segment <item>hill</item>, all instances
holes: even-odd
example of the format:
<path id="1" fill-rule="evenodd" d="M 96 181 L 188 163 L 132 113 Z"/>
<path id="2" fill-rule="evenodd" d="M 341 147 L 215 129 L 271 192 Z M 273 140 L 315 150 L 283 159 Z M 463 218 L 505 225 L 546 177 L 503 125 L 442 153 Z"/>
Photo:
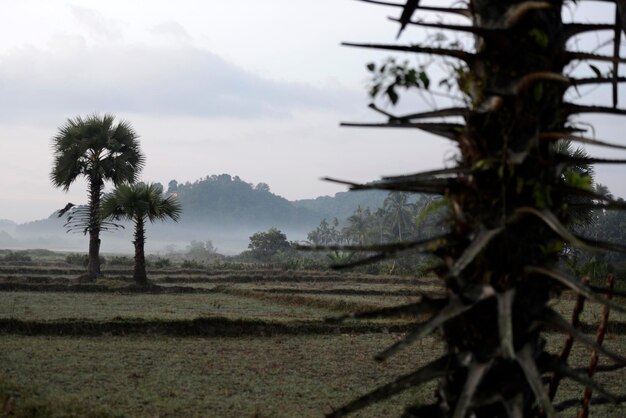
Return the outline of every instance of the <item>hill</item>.
<path id="1" fill-rule="evenodd" d="M 207 222 L 224 226 L 273 226 L 287 228 L 307 228 L 315 226 L 320 220 L 320 215 L 314 211 L 304 207 L 298 207 L 283 197 L 273 194 L 265 183 L 255 185 L 245 182 L 237 176 L 233 177 L 227 174 L 220 174 L 206 177 L 193 183 L 178 184 L 174 181 L 170 182 L 169 192 L 176 195 L 184 208 L 182 219 L 183 223 Z"/>
<path id="2" fill-rule="evenodd" d="M 320 216 L 329 220 L 336 217 L 340 222 L 351 216 L 357 207 L 368 208 L 373 211 L 383 206 L 383 203 L 388 194 L 388 191 L 372 190 L 370 191 L 357 191 L 341 192 L 337 193 L 333 196 L 321 196 L 314 199 L 306 199 L 294 201 L 293 205 L 297 207 L 309 210 L 316 213 Z"/>
<path id="3" fill-rule="evenodd" d="M 304 240 L 309 232 L 317 227 L 323 218 L 330 219 L 336 217 L 343 222 L 359 206 L 373 210 L 381 206 L 388 192 L 377 191 L 341 192 L 332 197 L 326 196 L 292 202 L 271 192 L 266 183 L 250 184 L 236 176 L 222 174 L 207 176 L 194 182 L 179 183 L 175 180 L 170 181 L 166 193 L 176 195 L 184 208 L 180 223 L 156 223 L 147 227 L 148 241 L 146 250 L 154 252 L 172 244 L 183 248 L 193 240 L 202 241 L 211 240 L 221 252 L 228 254 L 238 253 L 247 248 L 250 236 L 256 232 L 276 227 L 285 232 L 289 240 Z M 48 218 L 17 225 L 9 221 L 2 221 L 8 231 L 0 234 L 0 245 L 9 248 L 47 248 L 61 250 L 81 250 L 86 247 L 87 237 L 82 234 L 66 234 L 63 226 L 64 220 L 52 213 Z M 132 252 L 132 225 L 126 223 L 125 230 L 102 234 L 102 250 L 110 252 Z"/>

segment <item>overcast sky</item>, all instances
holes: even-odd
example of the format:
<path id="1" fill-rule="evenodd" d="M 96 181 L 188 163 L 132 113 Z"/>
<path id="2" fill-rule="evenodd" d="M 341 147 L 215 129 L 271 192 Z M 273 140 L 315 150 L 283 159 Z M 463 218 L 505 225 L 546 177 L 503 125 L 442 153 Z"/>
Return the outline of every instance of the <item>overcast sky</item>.
<path id="1" fill-rule="evenodd" d="M 452 143 L 415 131 L 338 128 L 340 121 L 375 121 L 381 119 L 367 108 L 365 63 L 382 59 L 387 54 L 339 47 L 341 41 L 394 41 L 398 26 L 386 19 L 397 11 L 347 0 L 238 0 L 118 1 L 0 0 L 0 211 L 0 218 L 22 222 L 46 217 L 69 201 L 80 204 L 86 200 L 85 183 L 77 182 L 68 193 L 53 188 L 48 178 L 52 161 L 50 143 L 55 131 L 69 117 L 107 111 L 131 122 L 138 133 L 148 162 L 141 177 L 147 181 L 193 181 L 211 174 L 230 173 L 252 183 L 268 182 L 273 192 L 292 200 L 334 193 L 345 188 L 319 180 L 324 176 L 367 182 L 384 175 L 414 172 L 444 166 L 456 150 Z M 615 118 L 594 119 L 599 139 L 618 140 L 624 124 Z M 599 171 L 599 180 L 620 196 L 626 195 L 626 188 L 615 167 Z M 407 108 L 426 108 L 416 97 L 402 101 Z M 418 34 L 410 28 L 404 39 Z"/>

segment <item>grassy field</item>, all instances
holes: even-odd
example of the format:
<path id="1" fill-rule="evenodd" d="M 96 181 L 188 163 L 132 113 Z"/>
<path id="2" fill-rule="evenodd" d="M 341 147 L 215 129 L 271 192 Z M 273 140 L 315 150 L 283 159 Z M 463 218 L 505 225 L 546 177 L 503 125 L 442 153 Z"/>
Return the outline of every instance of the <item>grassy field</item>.
<path id="1" fill-rule="evenodd" d="M 418 289 L 433 294 L 442 290 L 434 280 L 329 272 L 297 272 L 281 270 L 154 270 L 150 273 L 155 285 L 146 293 L 138 293 L 124 268 L 109 269 L 106 278 L 93 285 L 73 281 L 83 270 L 64 265 L 50 256 L 46 260 L 30 265 L 0 265 L 0 416 L 153 417 L 205 416 L 244 417 L 320 417 L 350 400 L 440 355 L 444 348 L 435 336 L 425 339 L 383 364 L 373 362 L 372 356 L 402 336 L 409 320 L 326 323 L 323 318 L 416 300 Z M 406 403 L 432 400 L 435 388 L 433 383 L 364 410 L 355 416 L 376 417 L 399 415 Z M 613 324 L 605 345 L 626 356 L 626 315 L 612 313 Z M 622 395 L 626 371 L 598 376 L 608 388 Z M 561 387 L 557 401 L 582 395 L 583 388 L 566 380 Z M 600 406 L 591 416 L 626 417 L 626 407 Z M 590 352 L 577 345 L 570 360 L 574 367 L 586 367 Z M 598 306 L 589 305 L 581 319 L 593 332 L 600 311 Z M 557 310 L 569 317 L 573 304 L 571 296 L 555 304 Z M 548 343 L 558 353 L 564 337 L 550 333 Z M 575 416 L 575 407 L 562 416 Z"/>

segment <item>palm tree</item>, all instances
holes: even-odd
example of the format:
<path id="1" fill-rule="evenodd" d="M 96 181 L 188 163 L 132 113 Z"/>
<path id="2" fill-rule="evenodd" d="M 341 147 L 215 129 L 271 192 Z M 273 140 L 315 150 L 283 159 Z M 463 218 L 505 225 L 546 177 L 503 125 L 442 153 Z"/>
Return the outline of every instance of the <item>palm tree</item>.
<path id="1" fill-rule="evenodd" d="M 162 193 L 162 189 L 159 185 L 142 183 L 134 184 L 123 183 L 117 186 L 112 193 L 105 195 L 102 202 L 101 215 L 103 219 L 110 218 L 118 220 L 129 220 L 133 222 L 135 227 L 134 236 L 135 255 L 134 272 L 133 276 L 137 285 L 143 286 L 147 285 L 146 265 L 144 251 L 145 237 L 145 223 L 147 219 L 152 223 L 158 220 L 164 221 L 169 218 L 178 221 L 182 210 L 180 203 L 174 196 L 164 197 Z"/>
<path id="2" fill-rule="evenodd" d="M 361 0 L 365 2 L 397 8 L 401 27 L 416 26 L 468 35 L 467 42 L 446 43 L 444 34 L 428 45 L 411 40 L 403 44 L 346 44 L 351 46 L 441 57 L 450 77 L 441 81 L 459 95 L 458 105 L 396 116 L 372 103 L 371 108 L 387 118 L 387 122 L 347 124 L 343 125 L 419 129 L 456 142 L 459 150 L 453 166 L 427 172 L 386 178 L 369 184 L 348 183 L 353 190 L 379 189 L 444 195 L 448 206 L 448 232 L 429 239 L 381 246 L 372 261 L 409 250 L 434 254 L 442 260 L 436 271 L 447 291 L 438 298 L 424 297 L 417 303 L 351 316 L 355 318 L 407 315 L 417 317 L 414 330 L 377 356 L 382 361 L 439 328 L 445 341 L 445 353 L 439 358 L 333 412 L 330 416 L 341 416 L 436 378 L 440 383 L 432 404 L 407 406 L 404 417 L 556 417 L 557 411 L 577 402 L 555 406 L 543 382 L 551 375 L 564 375 L 594 389 L 606 399 L 617 399 L 593 381 L 570 368 L 564 358 L 549 352 L 544 331 L 550 328 L 564 332 L 623 366 L 626 359 L 583 336 L 551 307 L 551 301 L 566 289 L 599 303 L 625 310 L 559 268 L 564 246 L 626 252 L 624 244 L 604 242 L 571 231 L 585 210 L 626 209 L 626 204 L 593 192 L 589 169 L 578 170 L 596 163 L 622 163 L 626 160 L 593 158 L 561 150 L 553 143 L 565 140 L 624 150 L 626 145 L 600 141 L 585 134 L 584 126 L 571 117 L 583 113 L 626 114 L 626 109 L 617 109 L 618 84 L 626 81 L 617 71 L 626 60 L 620 53 L 621 32 L 626 29 L 626 3 L 621 0 L 605 0 L 617 8 L 607 24 L 565 23 L 562 18 L 566 1 L 484 0 L 450 1 L 450 7 L 420 5 L 418 0 L 393 1 Z M 389 59 L 381 66 L 368 64 L 374 83 L 369 93 L 397 103 L 400 89 L 433 90 L 424 68 L 412 68 Z M 612 52 L 571 50 L 577 35 L 610 30 L 614 37 Z M 612 87 L 611 106 L 578 104 L 570 89 L 597 84 Z M 588 60 L 608 63 L 612 70 L 604 74 L 592 65 L 593 73 L 570 72 L 572 62 Z M 432 12 L 455 18 L 447 22 L 433 18 Z M 419 319 L 420 314 L 429 314 L 426 320 Z"/>
<path id="3" fill-rule="evenodd" d="M 84 233 L 89 232 L 89 252 L 88 275 L 92 280 L 101 275 L 99 255 L 100 243 L 101 220 L 99 210 L 105 182 L 110 180 L 115 186 L 125 182 L 134 182 L 144 165 L 144 157 L 139 148 L 138 136 L 130 124 L 124 120 L 114 124 L 114 116 L 109 114 L 102 116 L 95 114 L 84 117 L 69 118 L 58 130 L 52 141 L 54 161 L 50 177 L 53 185 L 66 191 L 77 178 L 82 176 L 86 178 L 88 185 L 88 214 L 85 220 Z"/>
<path id="4" fill-rule="evenodd" d="M 369 208 L 362 209 L 359 205 L 352 215 L 347 218 L 347 226 L 343 230 L 344 235 L 348 241 L 360 245 L 364 245 L 366 241 L 370 229 L 371 219 Z"/>
<path id="5" fill-rule="evenodd" d="M 386 198 L 383 203 L 383 208 L 386 213 L 386 219 L 391 229 L 391 233 L 394 238 L 401 241 L 403 240 L 403 232 L 406 239 L 407 235 L 415 229 L 415 225 L 413 219 L 413 211 L 415 205 L 408 203 L 409 194 L 401 192 L 391 192 Z"/>

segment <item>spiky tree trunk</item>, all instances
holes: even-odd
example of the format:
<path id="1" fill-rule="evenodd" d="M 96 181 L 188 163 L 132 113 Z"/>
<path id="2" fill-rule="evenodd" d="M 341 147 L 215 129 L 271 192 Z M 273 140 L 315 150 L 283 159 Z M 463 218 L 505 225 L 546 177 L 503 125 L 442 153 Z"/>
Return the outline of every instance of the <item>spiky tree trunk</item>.
<path id="1" fill-rule="evenodd" d="M 567 86 L 560 74 L 567 63 L 560 9 L 555 5 L 532 10 L 519 1 L 473 1 L 474 23 L 481 28 L 503 28 L 486 31 L 478 40 L 476 55 L 465 78 L 461 81 L 473 102 L 465 118 L 466 126 L 459 139 L 463 168 L 469 168 L 484 165 L 484 169 L 462 179 L 463 188 L 449 190 L 448 195 L 453 207 L 459 209 L 453 213 L 454 234 L 464 242 L 451 251 L 452 259 L 461 259 L 471 241 L 482 248 L 481 254 L 449 283 L 449 290 L 460 298 L 470 298 L 472 308 L 447 322 L 443 328 L 449 354 L 468 353 L 468 367 L 459 367 L 445 378 L 438 407 L 446 415 L 457 410 L 467 410 L 479 382 L 493 396 L 500 394 L 506 402 L 471 408 L 477 417 L 507 416 L 507 409 L 527 417 L 536 415 L 535 398 L 544 394 L 538 393 L 536 362 L 541 358 L 545 344 L 537 327 L 533 327 L 549 299 L 552 286 L 547 285 L 546 278 L 530 272 L 527 267 L 551 268 L 556 263 L 561 240 L 539 216 L 533 216 L 533 212 L 554 208 L 560 222 L 568 224 L 565 196 L 555 190 L 560 184 L 560 173 L 551 144 L 541 140 L 541 133 L 553 131 L 562 132 L 565 128 L 566 114 L 563 110 L 563 95 Z M 496 292 L 496 298 L 471 301 L 470 288 L 490 285 Z"/>
<path id="2" fill-rule="evenodd" d="M 100 201 L 102 196 L 103 184 L 102 179 L 95 177 L 91 177 L 89 183 L 89 226 L 88 224 L 89 240 L 88 267 L 88 275 L 91 280 L 94 280 L 102 275 L 101 271 L 100 258 L 99 254 L 101 241 L 99 237 L 101 228 L 100 207 Z"/>
<path id="3" fill-rule="evenodd" d="M 142 286 L 146 286 L 148 282 L 146 271 L 146 264 L 144 250 L 145 238 L 145 221 L 143 217 L 135 217 L 135 226 L 134 239 L 133 243 L 135 248 L 134 265 L 134 274 L 133 276 L 137 285 Z"/>
<path id="4" fill-rule="evenodd" d="M 470 0 L 468 9 L 418 7 L 418 1 L 407 0 L 400 21 L 405 27 L 416 10 L 438 11 L 466 16 L 473 25 L 463 26 L 418 22 L 413 24 L 471 33 L 477 38 L 474 52 L 417 45 L 348 44 L 353 46 L 439 55 L 459 60 L 464 64 L 457 66 L 458 84 L 469 106 L 396 116 L 371 106 L 390 118 L 387 126 L 418 128 L 457 141 L 460 153 L 457 167 L 415 175 L 387 178 L 373 185 L 352 185 L 353 189 L 383 188 L 389 190 L 444 194 L 450 203 L 450 233 L 424 241 L 380 247 L 375 259 L 411 249 L 434 253 L 444 260 L 437 273 L 447 286 L 446 296 L 438 299 L 424 297 L 420 303 L 352 316 L 356 318 L 430 313 L 430 319 L 419 323 L 404 339 L 376 356 L 381 361 L 440 327 L 447 347 L 443 357 L 335 411 L 331 416 L 341 416 L 410 387 L 437 378 L 441 379 L 434 404 L 406 408 L 405 417 L 491 418 L 557 416 L 543 382 L 549 373 L 560 373 L 598 389 L 594 382 L 573 372 L 556 356 L 545 351 L 544 327 L 549 324 L 600 350 L 597 344 L 583 338 L 547 304 L 566 287 L 586 297 L 623 310 L 556 268 L 565 245 L 608 248 L 625 252 L 624 246 L 595 242 L 568 231 L 578 210 L 620 204 L 594 194 L 585 180 L 570 167 L 593 163 L 594 159 L 578 158 L 558 153 L 553 143 L 561 139 L 595 142 L 578 134 L 568 122 L 569 115 L 591 111 L 626 113 L 618 109 L 583 107 L 563 101 L 566 90 L 580 81 L 563 75 L 564 67 L 573 60 L 591 56 L 565 50 L 569 37 L 584 32 L 617 28 L 616 57 L 593 57 L 605 61 L 619 62 L 619 25 L 564 25 L 561 16 L 562 1 Z M 418 85 L 415 73 L 402 79 L 400 67 L 394 69 L 395 88 Z M 423 118 L 462 116 L 464 124 L 443 121 L 424 123 Z M 612 360 L 626 365 L 626 358 L 603 350 Z M 618 82 L 616 70 L 613 80 L 599 77 L 590 82 Z M 619 0 L 616 4 L 625 8 L 621 18 L 626 18 L 626 2 Z M 398 96 L 385 89 L 393 103 Z M 394 6 L 393 2 L 365 1 Z"/>

